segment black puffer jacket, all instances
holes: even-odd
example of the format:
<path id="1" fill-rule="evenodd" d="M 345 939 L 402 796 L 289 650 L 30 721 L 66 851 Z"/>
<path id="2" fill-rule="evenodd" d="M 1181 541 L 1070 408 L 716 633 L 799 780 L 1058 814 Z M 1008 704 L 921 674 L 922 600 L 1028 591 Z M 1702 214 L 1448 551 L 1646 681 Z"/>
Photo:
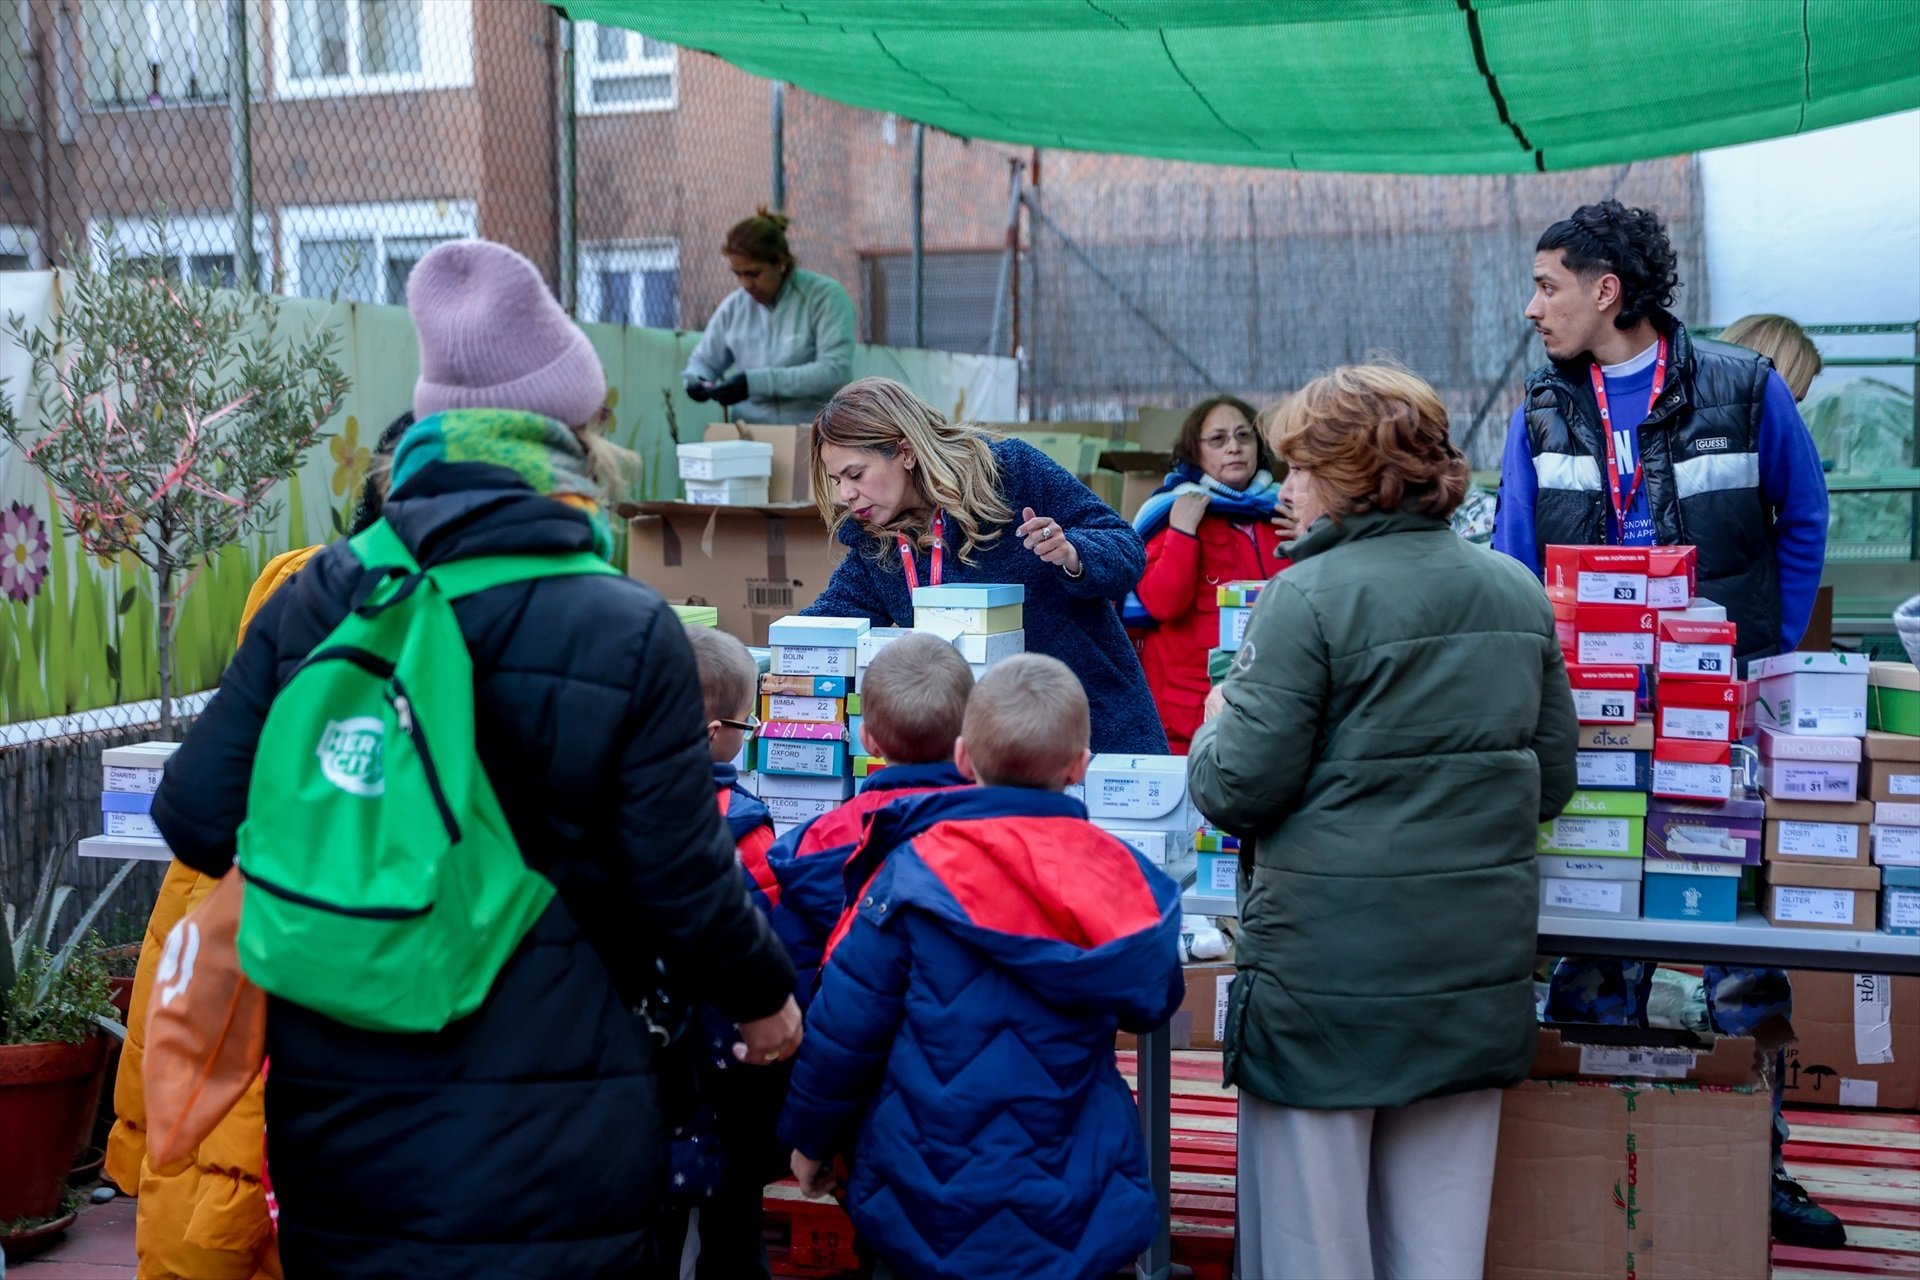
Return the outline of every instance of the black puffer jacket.
<path id="1" fill-rule="evenodd" d="M 697 994 L 739 1022 L 775 1013 L 792 989 L 792 968 L 760 914 L 750 906 L 713 794 L 696 669 L 678 622 L 653 590 L 617 577 L 570 577 L 498 587 L 455 604 L 475 662 L 479 753 L 529 864 L 555 881 L 559 893 L 476 1014 L 430 1036 L 360 1032 L 283 1001 L 271 1006 L 267 1103 L 270 1173 L 281 1202 L 281 1249 L 289 1280 L 322 1277 L 592 1278 L 645 1275 L 643 1253 L 664 1164 L 659 1108 L 648 1040 L 628 1005 L 649 991 L 660 955 L 703 982 Z M 154 816 L 181 861 L 214 875 L 231 866 L 261 726 L 271 700 L 298 663 L 341 619 L 363 572 L 348 546 L 331 545 L 260 609 L 219 691 L 172 762 L 154 805 Z M 430 466 L 396 493 L 385 514 L 424 565 L 492 553 L 590 550 L 585 516 L 534 492 L 511 471 L 478 463 Z"/>

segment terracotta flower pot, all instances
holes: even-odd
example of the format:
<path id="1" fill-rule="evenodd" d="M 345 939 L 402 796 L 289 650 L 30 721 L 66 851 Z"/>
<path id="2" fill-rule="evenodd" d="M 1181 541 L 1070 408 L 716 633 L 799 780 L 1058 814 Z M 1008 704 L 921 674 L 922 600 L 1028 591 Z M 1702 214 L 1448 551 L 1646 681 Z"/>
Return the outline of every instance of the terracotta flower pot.
<path id="1" fill-rule="evenodd" d="M 91 1119 L 87 1104 L 96 1087 L 106 1048 L 103 1037 L 96 1036 L 80 1044 L 0 1045 L 0 1132 L 8 1136 L 7 1158 L 0 1161 L 0 1221 L 49 1217 L 57 1211 L 84 1125 Z"/>

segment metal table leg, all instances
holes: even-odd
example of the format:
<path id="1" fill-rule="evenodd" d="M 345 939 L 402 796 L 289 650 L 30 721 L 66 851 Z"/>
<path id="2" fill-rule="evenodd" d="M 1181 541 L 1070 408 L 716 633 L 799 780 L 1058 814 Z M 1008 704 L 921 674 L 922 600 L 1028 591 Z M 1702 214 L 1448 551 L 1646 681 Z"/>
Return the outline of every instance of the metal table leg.
<path id="1" fill-rule="evenodd" d="M 1171 1274 L 1170 1244 L 1171 1084 L 1170 1031 L 1166 1024 L 1138 1037 L 1136 1063 L 1138 1105 L 1158 1209 L 1156 1232 L 1152 1243 L 1137 1262 L 1137 1274 L 1141 1280 L 1168 1280 Z"/>

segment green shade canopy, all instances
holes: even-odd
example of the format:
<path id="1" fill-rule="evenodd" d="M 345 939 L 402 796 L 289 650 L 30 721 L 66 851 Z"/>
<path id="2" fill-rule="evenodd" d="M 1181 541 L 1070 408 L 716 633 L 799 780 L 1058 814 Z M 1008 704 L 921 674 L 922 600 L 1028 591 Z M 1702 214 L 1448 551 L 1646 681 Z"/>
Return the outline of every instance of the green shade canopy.
<path id="1" fill-rule="evenodd" d="M 1786 135 L 1920 106 L 1920 0 L 563 0 L 570 17 L 638 30 L 851 105 L 889 112 L 964 136 L 1032 145 L 1221 163 L 1341 171 L 1504 173 L 1612 164 Z"/>

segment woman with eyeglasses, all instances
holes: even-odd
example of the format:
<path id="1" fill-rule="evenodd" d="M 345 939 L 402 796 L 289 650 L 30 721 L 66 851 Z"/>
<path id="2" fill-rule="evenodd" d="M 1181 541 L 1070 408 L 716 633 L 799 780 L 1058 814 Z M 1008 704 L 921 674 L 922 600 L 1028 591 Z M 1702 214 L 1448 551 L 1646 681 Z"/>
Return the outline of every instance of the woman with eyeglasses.
<path id="1" fill-rule="evenodd" d="M 1208 655 L 1219 643 L 1218 585 L 1235 581 L 1268 579 L 1288 565 L 1280 545 L 1295 535 L 1292 515 L 1278 498 L 1285 471 L 1259 434 L 1252 406 L 1234 396 L 1217 396 L 1197 404 L 1186 418 L 1175 444 L 1174 465 L 1161 488 L 1145 502 L 1133 521 L 1146 546 L 1147 568 L 1125 608 L 1125 622 L 1137 637 L 1143 668 L 1173 752 L 1184 755 L 1200 721 L 1209 688 Z"/>

